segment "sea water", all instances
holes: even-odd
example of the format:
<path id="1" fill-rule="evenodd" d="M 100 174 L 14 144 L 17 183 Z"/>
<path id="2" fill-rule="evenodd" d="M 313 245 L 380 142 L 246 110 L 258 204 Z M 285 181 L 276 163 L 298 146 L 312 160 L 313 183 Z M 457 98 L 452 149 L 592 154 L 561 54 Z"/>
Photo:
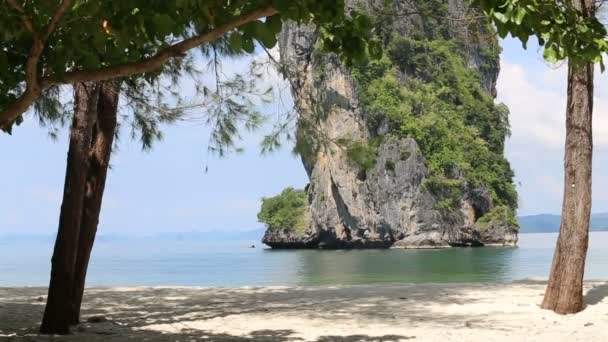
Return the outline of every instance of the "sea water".
<path id="1" fill-rule="evenodd" d="M 504 282 L 527 278 L 548 276 L 557 234 L 548 233 L 544 234 L 521 234 L 517 248 L 459 248 L 428 250 L 403 250 L 399 249 L 377 250 L 269 250 L 257 241 L 213 241 L 152 239 L 100 240 L 95 246 L 87 278 L 87 286 L 134 286 L 138 285 L 155 286 L 217 286 L 228 287 L 282 285 L 341 285 L 387 283 Z M 0 240 L 0 286 L 48 286 L 53 241 L 4 241 Z M 608 279 L 608 232 L 595 232 L 590 234 L 590 246 L 587 264 L 586 279 Z"/>

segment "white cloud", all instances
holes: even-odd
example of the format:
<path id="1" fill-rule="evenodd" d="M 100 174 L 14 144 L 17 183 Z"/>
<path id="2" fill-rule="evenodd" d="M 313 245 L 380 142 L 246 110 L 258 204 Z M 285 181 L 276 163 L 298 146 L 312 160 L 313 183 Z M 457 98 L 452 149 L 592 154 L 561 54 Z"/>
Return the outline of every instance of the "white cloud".
<path id="1" fill-rule="evenodd" d="M 565 122 L 567 66 L 551 67 L 534 58 L 523 58 L 515 64 L 504 58 L 501 64 L 501 72 L 498 82 L 498 101 L 503 102 L 510 108 L 510 118 L 512 134 L 507 143 L 506 154 L 515 172 L 520 198 L 520 214 L 530 214 L 546 212 L 559 213 L 561 207 L 563 186 L 563 154 L 565 134 Z M 594 171 L 593 212 L 608 210 L 608 194 L 600 190 L 608 184 L 608 158 L 604 154 L 608 147 L 608 86 L 605 85 L 608 77 L 596 70 L 593 128 L 594 132 Z"/>
<path id="2" fill-rule="evenodd" d="M 511 141 L 517 144 L 538 144 L 553 148 L 562 148 L 565 137 L 566 86 L 567 67 L 552 68 L 541 63 L 531 67 L 502 61 L 501 66 L 501 72 L 498 82 L 498 101 L 506 103 L 511 111 L 510 119 L 512 130 Z M 608 147 L 608 98 L 608 89 L 601 85 L 608 81 L 608 77 L 597 71 L 595 83 L 600 86 L 595 89 L 594 110 L 594 142 L 597 147 Z"/>
<path id="3" fill-rule="evenodd" d="M 501 74 L 498 81 L 498 100 L 506 104 L 510 109 L 510 118 L 512 134 L 511 140 L 513 141 L 554 146 L 562 144 L 564 133 L 564 117 L 565 99 L 563 94 L 534 85 L 528 79 L 527 71 L 520 65 L 510 64 L 503 62 L 501 66 Z"/>

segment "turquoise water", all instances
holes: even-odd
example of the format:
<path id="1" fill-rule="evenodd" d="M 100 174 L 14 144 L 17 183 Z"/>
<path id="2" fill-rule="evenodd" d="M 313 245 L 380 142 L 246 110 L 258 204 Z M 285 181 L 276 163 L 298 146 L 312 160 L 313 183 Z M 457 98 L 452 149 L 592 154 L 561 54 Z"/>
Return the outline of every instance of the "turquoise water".
<path id="1" fill-rule="evenodd" d="M 88 278 L 88 286 L 145 285 L 225 286 L 266 285 L 321 285 L 346 284 L 452 282 L 504 282 L 531 277 L 546 277 L 549 271 L 556 234 L 521 234 L 518 248 L 473 248 L 434 250 L 420 250 L 280 251 L 263 249 L 257 241 L 240 241 L 218 242 L 138 240 L 117 242 L 101 241 L 95 247 Z M 0 242 L 0 286 L 47 286 L 48 280 L 52 242 Z M 608 232 L 592 232 L 586 275 L 586 279 L 608 279 Z M 254 243 L 259 247 L 254 249 L 248 247 Z"/>

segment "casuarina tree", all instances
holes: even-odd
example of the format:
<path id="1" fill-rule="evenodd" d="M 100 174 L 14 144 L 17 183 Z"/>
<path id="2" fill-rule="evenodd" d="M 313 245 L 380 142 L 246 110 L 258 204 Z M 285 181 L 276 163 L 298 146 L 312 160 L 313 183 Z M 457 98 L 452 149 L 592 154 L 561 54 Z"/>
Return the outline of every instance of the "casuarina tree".
<path id="1" fill-rule="evenodd" d="M 256 42 L 268 48 L 274 46 L 283 22 L 288 20 L 316 24 L 322 32 L 326 50 L 338 53 L 346 62 L 362 60 L 367 54 L 378 54 L 377 43 L 367 40 L 369 26 L 363 15 L 354 10 L 347 12 L 343 1 L 329 2 L 319 0 L 301 1 L 221 1 L 203 2 L 192 0 L 169 2 L 129 1 L 30 1 L 6 0 L 0 13 L 0 74 L 0 128 L 10 133 L 28 109 L 32 108 L 48 117 L 57 117 L 59 86 L 72 84 L 74 88 L 74 105 L 63 199 L 58 233 L 53 255 L 49 295 L 41 329 L 43 333 L 67 333 L 71 324 L 77 323 L 87 267 L 98 221 L 116 122 L 120 84 L 156 86 L 164 74 L 186 72 L 180 64 L 192 49 L 216 50 L 220 44 L 233 53 L 255 51 Z M 247 111 L 247 106 L 234 101 L 222 101 L 215 108 L 216 139 L 220 145 L 230 144 L 234 130 L 235 113 Z M 144 146 L 160 134 L 156 122 L 141 115 L 132 120 L 141 130 Z M 123 92 L 138 106 L 149 106 L 137 87 L 128 87 L 130 92 Z M 228 86 L 238 90 L 244 80 L 237 80 Z M 173 114 L 160 109 L 160 115 L 171 119 Z M 248 125 L 254 125 L 256 121 L 252 115 Z M 227 118 L 216 113 L 231 113 Z"/>

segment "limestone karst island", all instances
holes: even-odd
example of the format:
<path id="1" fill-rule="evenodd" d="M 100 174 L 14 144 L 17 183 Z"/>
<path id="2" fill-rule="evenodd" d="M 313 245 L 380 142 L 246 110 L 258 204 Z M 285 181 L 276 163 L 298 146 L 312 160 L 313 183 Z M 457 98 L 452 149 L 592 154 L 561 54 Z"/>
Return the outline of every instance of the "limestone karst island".
<path id="1" fill-rule="evenodd" d="M 608 42 L 604 1 L 578 0 L 306 0 L 170 1 L 0 0 L 0 149 L 3 153 L 0 192 L 0 341 L 244 341 L 373 342 L 426 341 L 607 341 L 608 335 L 608 195 L 601 186 L 607 183 L 608 90 L 604 71 Z"/>

